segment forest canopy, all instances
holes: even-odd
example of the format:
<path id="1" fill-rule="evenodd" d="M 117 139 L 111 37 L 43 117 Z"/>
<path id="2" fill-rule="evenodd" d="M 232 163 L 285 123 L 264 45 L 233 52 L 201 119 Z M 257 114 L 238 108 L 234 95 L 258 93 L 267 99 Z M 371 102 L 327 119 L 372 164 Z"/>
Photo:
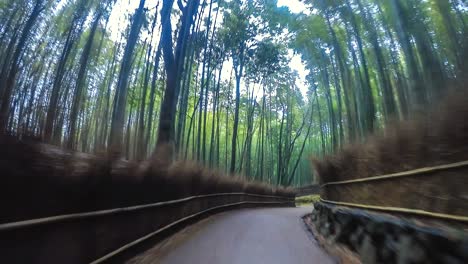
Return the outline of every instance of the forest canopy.
<path id="1" fill-rule="evenodd" d="M 206 166 L 244 175 L 248 178 L 273 184 L 301 186 L 314 182 L 309 158 L 332 154 L 350 143 L 361 142 L 393 120 L 406 120 L 463 83 L 463 74 L 467 72 L 468 6 L 463 0 L 305 0 L 299 1 L 253 0 L 5 0 L 0 2 L 0 134 L 36 139 L 77 151 L 91 153 L 118 153 L 126 159 L 140 161 L 150 156 L 158 144 L 173 144 L 176 159 L 198 161 Z"/>

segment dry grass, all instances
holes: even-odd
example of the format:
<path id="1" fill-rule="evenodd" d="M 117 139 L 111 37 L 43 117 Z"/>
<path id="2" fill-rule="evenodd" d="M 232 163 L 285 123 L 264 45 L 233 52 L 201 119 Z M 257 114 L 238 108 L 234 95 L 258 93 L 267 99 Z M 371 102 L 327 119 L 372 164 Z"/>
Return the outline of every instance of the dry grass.
<path id="1" fill-rule="evenodd" d="M 304 196 L 296 197 L 295 202 L 297 206 L 310 205 L 311 205 L 314 203 L 319 201 L 320 199 L 320 195 L 306 195 L 308 196 Z"/>
<path id="2" fill-rule="evenodd" d="M 0 222 L 49 216 L 63 214 L 121 207 L 177 199 L 197 195 L 217 193 L 240 192 L 291 197 L 295 196 L 294 189 L 275 188 L 261 183 L 249 182 L 236 176 L 225 175 L 221 172 L 207 169 L 193 162 L 168 162 L 164 151 L 157 153 L 149 160 L 139 163 L 123 161 L 102 155 L 95 156 L 79 153 L 71 153 L 52 146 L 36 143 L 26 142 L 4 137 L 0 139 L 0 168 L 2 179 L 0 187 Z"/>
<path id="3" fill-rule="evenodd" d="M 326 157 L 321 160 L 313 160 L 314 166 L 321 183 L 368 177 L 410 170 L 429 166 L 433 166 L 461 161 L 468 160 L 468 94 L 466 89 L 462 89 L 447 97 L 444 101 L 429 111 L 421 114 L 409 120 L 388 125 L 383 132 L 372 137 L 362 144 L 357 144 L 346 147 L 338 154 Z"/>

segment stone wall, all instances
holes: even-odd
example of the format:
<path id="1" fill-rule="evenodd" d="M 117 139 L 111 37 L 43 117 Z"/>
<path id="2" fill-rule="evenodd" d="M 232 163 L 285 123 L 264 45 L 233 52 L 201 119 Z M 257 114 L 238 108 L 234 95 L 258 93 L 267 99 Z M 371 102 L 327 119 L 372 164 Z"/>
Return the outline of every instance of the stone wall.
<path id="1" fill-rule="evenodd" d="M 311 218 L 317 232 L 331 242 L 347 246 L 353 251 L 359 254 L 363 263 L 397 263 L 401 264 L 412 263 L 468 263 L 468 235 L 466 226 L 460 225 L 454 223 L 449 225 L 435 222 L 430 220 L 426 221 L 421 221 L 415 218 L 396 216 L 331 205 L 321 202 L 314 203 L 315 209 L 312 213 Z"/>

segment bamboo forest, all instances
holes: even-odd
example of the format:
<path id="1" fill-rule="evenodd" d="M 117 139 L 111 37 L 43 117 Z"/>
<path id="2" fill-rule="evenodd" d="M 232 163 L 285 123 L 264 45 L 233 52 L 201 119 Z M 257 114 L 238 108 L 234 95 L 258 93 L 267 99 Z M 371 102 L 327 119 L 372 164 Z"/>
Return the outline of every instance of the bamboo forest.
<path id="1" fill-rule="evenodd" d="M 361 142 L 390 123 L 408 119 L 439 99 L 449 90 L 459 87 L 467 70 L 468 20 L 468 4 L 462 0 L 125 0 L 0 0 L 0 133 L 55 145 L 68 150 L 93 154 L 111 153 L 127 160 L 140 161 L 147 159 L 160 144 L 171 144 L 173 159 L 195 161 L 207 167 L 275 185 L 301 186 L 315 182 L 311 160 L 335 153 L 348 144 Z"/>

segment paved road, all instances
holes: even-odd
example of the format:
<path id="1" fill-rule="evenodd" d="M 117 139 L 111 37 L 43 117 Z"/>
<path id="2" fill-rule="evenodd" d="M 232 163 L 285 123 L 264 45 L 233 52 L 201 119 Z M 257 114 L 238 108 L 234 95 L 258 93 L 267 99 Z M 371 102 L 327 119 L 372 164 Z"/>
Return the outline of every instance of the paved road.
<path id="1" fill-rule="evenodd" d="M 246 209 L 228 212 L 220 215 L 205 223 L 195 231 L 185 237 L 181 241 L 176 243 L 164 254 L 156 254 L 149 252 L 134 262 L 144 263 L 185 264 L 215 264 L 219 263 L 234 264 L 259 264 L 314 263 L 335 263 L 335 261 L 320 248 L 306 228 L 301 217 L 311 211 L 311 208 L 266 208 L 264 209 Z"/>

